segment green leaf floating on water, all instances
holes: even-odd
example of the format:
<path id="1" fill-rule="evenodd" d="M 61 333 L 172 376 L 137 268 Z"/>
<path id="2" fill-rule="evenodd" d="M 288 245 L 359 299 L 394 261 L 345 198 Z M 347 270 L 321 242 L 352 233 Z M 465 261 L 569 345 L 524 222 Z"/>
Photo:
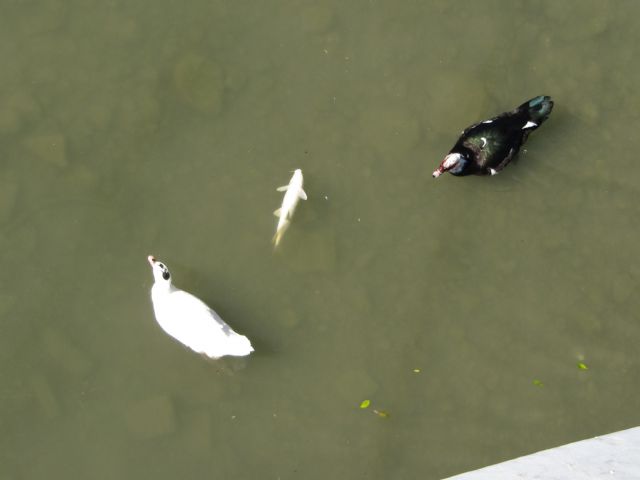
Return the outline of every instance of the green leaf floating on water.
<path id="1" fill-rule="evenodd" d="M 588 370 L 588 367 L 583 362 L 579 362 L 578 364 L 578 368 L 582 370 Z"/>
<path id="2" fill-rule="evenodd" d="M 537 379 L 535 379 L 534 381 L 533 379 L 533 384 L 540 387 L 544 386 L 543 382 Z"/>
<path id="3" fill-rule="evenodd" d="M 375 409 L 371 410 L 371 412 L 379 417 L 384 418 L 385 418 L 389 417 L 389 413 L 384 410 L 380 410 Z M 371 405 L 371 401 L 367 399 L 363 400 L 360 404 L 360 408 L 362 409 L 366 409 Z"/>

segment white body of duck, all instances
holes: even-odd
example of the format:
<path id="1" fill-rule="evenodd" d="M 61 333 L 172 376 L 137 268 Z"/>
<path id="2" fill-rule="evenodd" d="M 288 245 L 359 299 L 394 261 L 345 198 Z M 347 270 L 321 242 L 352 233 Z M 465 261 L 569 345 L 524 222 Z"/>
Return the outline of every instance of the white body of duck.
<path id="1" fill-rule="evenodd" d="M 303 188 L 303 176 L 300 169 L 296 169 L 288 185 L 280 187 L 276 191 L 286 191 L 283 199 L 282 206 L 274 212 L 275 216 L 279 217 L 276 232 L 273 238 L 274 247 L 277 247 L 284 233 L 289 226 L 297 204 L 300 199 L 306 200 L 307 196 Z"/>
<path id="2" fill-rule="evenodd" d="M 164 264 L 156 260 L 153 256 L 149 256 L 148 260 L 152 268 L 155 282 L 151 290 L 151 295 L 155 316 L 158 323 L 166 333 L 193 350 L 214 359 L 226 356 L 247 356 L 254 350 L 248 338 L 235 332 L 221 319 L 219 315 L 198 298 L 172 285 L 170 272 Z"/>

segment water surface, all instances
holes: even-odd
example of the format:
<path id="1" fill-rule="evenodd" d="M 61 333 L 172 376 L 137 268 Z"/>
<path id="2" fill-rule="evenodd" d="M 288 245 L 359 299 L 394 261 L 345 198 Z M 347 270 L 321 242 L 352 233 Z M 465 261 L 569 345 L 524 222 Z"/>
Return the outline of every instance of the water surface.
<path id="1" fill-rule="evenodd" d="M 490 1 L 222 2 L 72 2 L 38 0 L 5 2 L 0 27 L 0 243 L 3 273 L 0 294 L 0 478 L 218 478 L 222 479 L 439 478 L 575 440 L 638 425 L 638 261 L 638 86 L 639 4 L 631 1 Z M 251 337 L 257 352 L 247 360 L 208 362 L 168 338 L 155 323 L 150 303 L 148 253 L 168 263 L 177 285 L 205 299 L 237 330 Z M 495 178 L 431 178 L 431 173 L 465 126 L 509 109 L 538 94 L 552 95 L 557 105 L 548 122 L 532 135 L 518 161 Z M 304 170 L 307 196 L 276 254 L 270 246 L 281 196 L 274 188 L 287 182 L 294 167 Z"/>

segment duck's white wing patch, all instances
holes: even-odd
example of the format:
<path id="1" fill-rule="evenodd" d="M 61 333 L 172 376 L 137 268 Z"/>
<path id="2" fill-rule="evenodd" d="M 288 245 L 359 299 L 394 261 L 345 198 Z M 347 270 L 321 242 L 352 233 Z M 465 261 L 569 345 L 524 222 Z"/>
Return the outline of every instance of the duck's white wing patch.
<path id="1" fill-rule="evenodd" d="M 489 168 L 489 171 L 492 176 L 498 174 L 498 171 L 492 168 Z"/>
<path id="2" fill-rule="evenodd" d="M 524 129 L 536 127 L 539 125 L 533 122 L 529 121 L 521 128 Z"/>

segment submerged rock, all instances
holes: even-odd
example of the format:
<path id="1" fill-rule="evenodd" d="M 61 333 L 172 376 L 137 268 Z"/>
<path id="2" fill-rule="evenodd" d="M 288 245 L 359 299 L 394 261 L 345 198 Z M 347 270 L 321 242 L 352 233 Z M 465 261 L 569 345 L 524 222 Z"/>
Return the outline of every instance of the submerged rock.
<path id="1" fill-rule="evenodd" d="M 221 67 L 203 55 L 191 52 L 185 55 L 177 62 L 174 68 L 174 81 L 179 97 L 193 108 L 205 113 L 215 113 L 220 112 L 224 89 L 224 76 Z"/>
<path id="2" fill-rule="evenodd" d="M 40 159 L 54 166 L 62 168 L 68 165 L 66 154 L 66 144 L 65 137 L 61 134 L 45 134 L 43 135 L 37 135 L 26 138 L 23 143 L 26 149 Z"/>

